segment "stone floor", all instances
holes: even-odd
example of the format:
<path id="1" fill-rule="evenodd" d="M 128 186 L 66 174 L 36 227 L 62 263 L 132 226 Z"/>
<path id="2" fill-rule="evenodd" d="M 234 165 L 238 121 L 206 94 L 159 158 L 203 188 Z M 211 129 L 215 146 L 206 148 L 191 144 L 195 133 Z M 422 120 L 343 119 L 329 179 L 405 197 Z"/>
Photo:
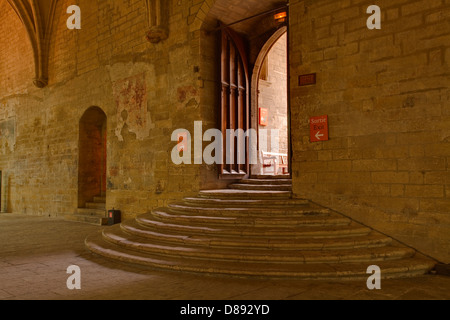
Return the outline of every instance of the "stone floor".
<path id="1" fill-rule="evenodd" d="M 340 282 L 242 279 L 185 274 L 157 271 L 129 265 L 120 264 L 92 254 L 84 248 L 84 240 L 86 236 L 100 229 L 99 227 L 61 220 L 10 214 L 0 214 L 0 300 L 93 300 L 219 300 L 373 300 L 450 299 L 450 277 L 444 277 L 431 275 L 411 279 L 383 280 L 381 290 L 369 291 L 365 282 Z M 66 272 L 69 265 L 78 265 L 81 269 L 81 290 L 72 291 L 67 289 L 66 282 L 69 276 Z"/>

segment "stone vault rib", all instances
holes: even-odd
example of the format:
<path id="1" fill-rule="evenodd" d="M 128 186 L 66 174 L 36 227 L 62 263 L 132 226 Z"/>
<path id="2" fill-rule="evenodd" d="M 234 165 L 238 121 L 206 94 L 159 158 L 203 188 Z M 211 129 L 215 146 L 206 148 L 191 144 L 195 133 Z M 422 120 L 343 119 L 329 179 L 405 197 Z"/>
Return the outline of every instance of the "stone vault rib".
<path id="1" fill-rule="evenodd" d="M 51 36 L 56 5 L 56 0 L 7 0 L 18 16 L 23 24 L 26 30 L 32 47 L 35 65 L 35 74 L 33 82 L 36 87 L 43 88 L 48 85 L 48 65 L 50 41 Z"/>

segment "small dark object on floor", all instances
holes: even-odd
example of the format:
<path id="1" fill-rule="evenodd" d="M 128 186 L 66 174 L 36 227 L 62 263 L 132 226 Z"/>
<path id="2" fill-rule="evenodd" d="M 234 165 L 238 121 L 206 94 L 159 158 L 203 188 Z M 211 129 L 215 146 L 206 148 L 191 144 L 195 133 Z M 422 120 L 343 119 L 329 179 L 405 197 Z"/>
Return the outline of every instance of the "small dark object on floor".
<path id="1" fill-rule="evenodd" d="M 436 265 L 435 269 L 438 275 L 446 276 L 450 276 L 450 264 L 439 264 L 437 265 Z"/>

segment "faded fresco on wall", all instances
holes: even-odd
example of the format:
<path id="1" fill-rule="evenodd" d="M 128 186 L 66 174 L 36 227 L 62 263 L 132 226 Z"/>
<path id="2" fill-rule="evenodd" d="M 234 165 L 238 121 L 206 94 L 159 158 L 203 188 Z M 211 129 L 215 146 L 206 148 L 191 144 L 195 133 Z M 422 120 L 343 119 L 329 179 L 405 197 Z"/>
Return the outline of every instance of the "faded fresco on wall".
<path id="1" fill-rule="evenodd" d="M 147 93 L 145 79 L 145 74 L 140 74 L 125 79 L 119 80 L 113 83 L 113 92 L 114 98 L 117 108 L 117 126 L 115 132 L 120 141 L 123 141 L 122 131 L 125 125 L 126 125 L 129 132 L 135 133 L 138 140 L 142 140 L 146 137 L 148 137 L 148 128 Z"/>

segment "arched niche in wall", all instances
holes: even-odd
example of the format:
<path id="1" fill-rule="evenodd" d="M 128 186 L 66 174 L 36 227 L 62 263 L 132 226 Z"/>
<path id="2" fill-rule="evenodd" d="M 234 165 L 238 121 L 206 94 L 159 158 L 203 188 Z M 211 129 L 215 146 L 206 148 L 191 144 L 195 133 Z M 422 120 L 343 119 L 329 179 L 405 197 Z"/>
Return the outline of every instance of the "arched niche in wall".
<path id="1" fill-rule="evenodd" d="M 98 107 L 90 107 L 85 112 L 81 118 L 79 124 L 79 150 L 78 173 L 78 207 L 81 208 L 85 206 L 86 202 L 92 201 L 93 197 L 101 196 L 105 196 L 106 190 L 106 183 L 107 131 L 107 117 L 103 110 Z"/>

